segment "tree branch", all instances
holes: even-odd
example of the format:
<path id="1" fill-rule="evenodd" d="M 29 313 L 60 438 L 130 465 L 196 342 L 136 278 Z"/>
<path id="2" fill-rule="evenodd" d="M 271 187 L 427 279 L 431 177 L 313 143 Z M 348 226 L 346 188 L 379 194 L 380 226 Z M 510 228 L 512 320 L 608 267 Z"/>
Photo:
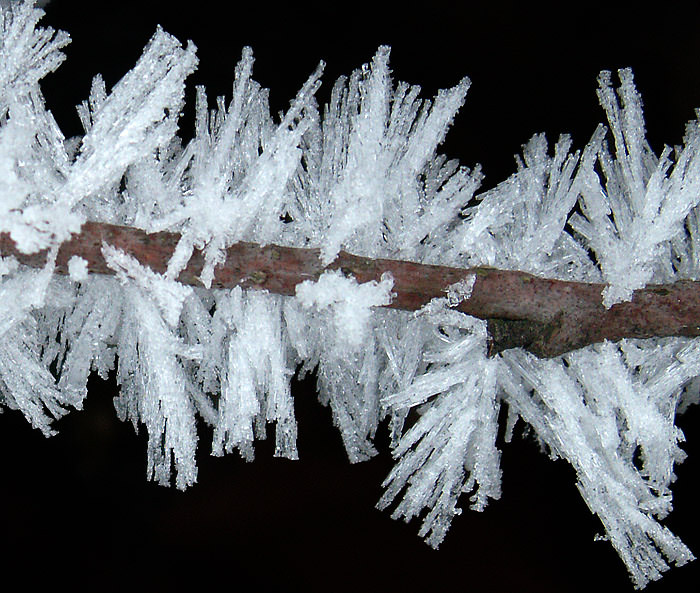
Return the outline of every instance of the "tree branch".
<path id="1" fill-rule="evenodd" d="M 343 252 L 326 268 L 321 262 L 318 250 L 241 242 L 228 248 L 225 265 L 217 267 L 212 287 L 227 288 L 239 285 L 245 288 L 257 288 L 284 295 L 293 295 L 297 284 L 306 280 L 316 280 L 326 270 L 339 269 L 354 276 L 360 283 L 380 279 L 384 272 L 392 273 L 396 296 L 390 306 L 397 309 L 417 310 L 434 298 L 444 297 L 446 288 L 475 273 L 476 278 L 471 295 L 456 307 L 459 311 L 488 321 L 490 355 L 515 347 L 523 347 L 539 357 L 553 357 L 606 339 L 639 338 L 700 335 L 700 282 L 683 280 L 669 285 L 651 285 L 635 292 L 632 300 L 604 309 L 601 300 L 602 285 L 540 278 L 523 272 L 481 268 L 463 269 L 394 260 L 366 258 Z M 102 257 L 101 249 L 104 242 L 123 250 L 158 273 L 163 273 L 181 235 L 163 232 L 150 234 L 138 229 L 90 222 L 83 225 L 80 233 L 61 245 L 57 259 L 56 272 L 68 274 L 68 260 L 75 255 L 85 258 L 91 273 L 114 274 Z M 19 252 L 8 234 L 0 234 L 0 255 L 14 256 L 23 264 L 35 267 L 44 266 L 47 251 L 27 255 Z M 197 286 L 204 262 L 203 254 L 196 250 L 178 280 L 183 283 Z"/>

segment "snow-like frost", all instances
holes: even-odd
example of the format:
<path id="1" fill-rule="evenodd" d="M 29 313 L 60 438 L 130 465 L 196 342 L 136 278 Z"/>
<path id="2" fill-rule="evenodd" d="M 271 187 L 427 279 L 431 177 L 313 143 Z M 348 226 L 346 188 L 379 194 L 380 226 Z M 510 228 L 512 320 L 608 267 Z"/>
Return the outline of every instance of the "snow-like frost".
<path id="1" fill-rule="evenodd" d="M 68 271 L 71 279 L 76 282 L 80 282 L 86 280 L 88 276 L 88 262 L 84 259 L 78 256 L 72 256 L 68 262 Z"/>
<path id="2" fill-rule="evenodd" d="M 474 172 L 436 155 L 436 149 L 443 140 L 451 121 L 464 101 L 470 82 L 465 78 L 453 89 L 440 91 L 432 102 L 418 99 L 420 88 L 403 83 L 392 85 L 388 64 L 390 51 L 388 47 L 381 47 L 370 64 L 353 72 L 349 78 L 341 77 L 333 88 L 331 100 L 312 135 L 314 143 L 308 149 L 306 173 L 301 183 L 305 195 L 289 206 L 290 215 L 302 225 L 303 234 L 311 244 L 319 246 L 324 263 L 332 261 L 341 249 L 368 256 L 397 256 L 420 258 L 422 254 L 420 240 L 446 226 L 472 197 L 481 177 L 478 169 Z"/>
<path id="3" fill-rule="evenodd" d="M 306 113 L 320 84 L 319 80 L 323 70 L 323 62 L 310 76 L 280 123 L 274 127 L 269 111 L 267 91 L 251 79 L 253 60 L 251 48 L 246 48 L 235 72 L 233 95 L 229 107 L 225 108 L 223 98 L 219 98 L 217 111 L 209 112 L 204 87 L 198 87 L 196 133 L 188 155 L 193 159 L 190 171 L 192 189 L 185 206 L 169 218 L 179 216 L 185 223 L 181 240 L 169 266 L 168 274 L 173 278 L 185 267 L 194 246 L 205 247 L 205 265 L 200 277 L 207 289 L 212 284 L 214 267 L 225 260 L 224 248 L 243 239 L 265 243 L 277 235 L 281 227 L 280 217 L 289 181 L 298 167 L 301 156 L 300 139 L 310 124 Z"/>
<path id="4" fill-rule="evenodd" d="M 341 270 L 324 272 L 316 282 L 306 281 L 296 286 L 296 299 L 306 308 L 314 307 L 320 310 L 331 308 L 332 317 L 337 333 L 337 339 L 352 348 L 362 345 L 366 339 L 373 307 L 389 305 L 392 299 L 393 278 L 386 272 L 379 283 L 375 281 L 359 284 L 355 278 L 345 276 Z"/>
<path id="5" fill-rule="evenodd" d="M 400 439 L 394 450 L 398 462 L 383 484 L 387 490 L 378 503 L 380 509 L 386 508 L 405 487 L 403 498 L 391 516 L 408 520 L 427 509 L 419 534 L 433 547 L 438 547 L 443 540 L 454 516 L 462 512 L 456 504 L 460 495 L 475 490 L 471 500 L 473 510 L 484 510 L 488 498 L 499 499 L 501 492 L 500 454 L 495 445 L 500 401 L 497 395 L 497 370 L 500 360 L 485 357 L 485 323 L 455 312 L 443 311 L 434 303 L 424 314 L 437 326 L 441 326 L 442 344 L 427 357 L 433 368 L 412 381 L 407 387 L 383 399 L 382 405 L 396 409 L 407 408 L 423 404 L 420 418 Z"/>
<path id="6" fill-rule="evenodd" d="M 183 50 L 179 41 L 159 27 L 134 68 L 121 79 L 108 96 L 99 77 L 93 82 L 89 113 L 83 112 L 83 125 L 90 119 L 80 146 L 80 152 L 57 199 L 60 204 L 71 206 L 109 184 L 119 180 L 128 166 L 168 143 L 176 133 L 177 123 L 184 99 L 184 80 L 196 68 L 195 46 L 191 43 Z"/>
<path id="7" fill-rule="evenodd" d="M 103 378 L 107 380 L 108 372 L 113 368 L 115 352 L 109 343 L 114 343 L 123 303 L 117 296 L 121 293 L 114 279 L 95 276 L 81 282 L 81 287 L 73 306 L 65 316 L 60 329 L 63 350 L 61 364 L 61 374 L 58 384 L 63 393 L 69 395 L 79 407 L 87 394 L 87 382 L 91 368 L 97 370 Z"/>
<path id="8" fill-rule="evenodd" d="M 106 264 L 115 271 L 119 280 L 123 283 L 131 282 L 149 296 L 157 306 L 163 317 L 171 327 L 175 327 L 179 319 L 184 301 L 193 292 L 193 288 L 179 283 L 165 276 L 155 273 L 149 268 L 143 266 L 133 257 L 128 255 L 122 251 L 104 243 L 102 247 L 102 251 Z"/>
<path id="9" fill-rule="evenodd" d="M 236 447 L 246 459 L 252 459 L 254 438 L 265 438 L 265 423 L 276 423 L 276 439 L 275 456 L 297 459 L 296 438 L 297 429 L 289 381 L 293 372 L 287 356 L 287 341 L 282 320 L 281 297 L 253 291 L 245 295 L 238 286 L 229 293 L 217 295 L 217 311 L 214 317 L 214 330 L 217 337 L 216 347 L 223 355 L 220 360 L 221 392 L 218 408 L 218 417 L 214 425 L 213 454 L 220 455 Z M 219 330 L 216 325 L 224 326 Z"/>

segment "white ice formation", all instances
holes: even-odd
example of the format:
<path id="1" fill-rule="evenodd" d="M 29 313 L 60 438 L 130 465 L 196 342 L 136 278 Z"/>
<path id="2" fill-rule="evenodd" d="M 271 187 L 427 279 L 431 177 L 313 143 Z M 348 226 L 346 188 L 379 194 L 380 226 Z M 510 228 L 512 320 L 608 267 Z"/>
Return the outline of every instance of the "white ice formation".
<path id="1" fill-rule="evenodd" d="M 66 141 L 44 102 L 38 82 L 61 64 L 68 35 L 37 27 L 42 12 L 27 2 L 0 9 L 0 233 L 8 233 L 23 253 L 49 249 L 45 268 L 29 269 L 10 257 L 0 258 L 0 405 L 21 411 L 32 425 L 51 435 L 51 421 L 83 403 L 91 370 L 105 377 L 114 369 L 121 392 L 114 402 L 118 416 L 148 431 L 148 476 L 183 489 L 196 481 L 197 423 L 212 425 L 214 455 L 234 451 L 252 460 L 255 442 L 273 424 L 277 455 L 296 459 L 296 424 L 290 380 L 297 365 L 317 372 L 319 399 L 330 408 L 351 462 L 374 456 L 373 439 L 382 419 L 388 419 L 396 460 L 379 507 L 394 506 L 394 517 L 422 519 L 421 535 L 437 548 L 465 496 L 477 511 L 502 494 L 497 433 L 500 409 L 508 409 L 508 440 L 521 419 L 552 457 L 566 459 L 576 471 L 578 488 L 639 587 L 694 556 L 660 521 L 670 512 L 674 465 L 684 458 L 675 413 L 698 399 L 700 339 L 671 338 L 596 344 L 551 360 L 540 360 L 519 349 L 487 357 L 485 324 L 454 309 L 474 283 L 469 278 L 416 314 L 381 307 L 391 300 L 391 278 L 363 286 L 337 272 L 298 287 L 296 298 L 252 290 L 208 288 L 226 247 L 240 240 L 320 249 L 326 263 L 342 249 L 360 255 L 468 267 L 483 264 L 558 279 L 605 282 L 604 303 L 610 307 L 646 284 L 700 277 L 700 131 L 698 121 L 689 124 L 683 146 L 656 155 L 646 142 L 641 105 L 630 70 L 620 70 L 617 90 L 608 71 L 601 74 L 599 96 L 610 126 L 600 126 L 582 151 L 571 151 L 572 139 L 562 136 L 551 151 L 541 134 L 526 143 L 515 174 L 490 191 L 475 195 L 482 175 L 436 153 L 470 86 L 467 80 L 427 101 L 419 98 L 419 87 L 391 81 L 388 47 L 381 47 L 371 63 L 335 83 L 329 104 L 320 110 L 314 97 L 323 67 L 315 70 L 279 121 L 270 115 L 267 91 L 252 79 L 253 52 L 244 48 L 229 101 L 220 97 L 212 110 L 203 87 L 197 89 L 195 135 L 185 144 L 176 134 L 187 76 L 196 68 L 195 46 L 185 47 L 159 27 L 132 71 L 111 89 L 96 75 L 89 98 L 77 108 L 86 134 Z M 115 276 L 88 275 L 84 260 L 72 260 L 68 277 L 52 273 L 57 247 L 87 220 L 181 233 L 182 238 L 164 274 L 157 273 L 107 243 L 102 251 Z M 175 281 L 196 247 L 204 249 L 206 261 L 199 288 L 186 287 Z"/>

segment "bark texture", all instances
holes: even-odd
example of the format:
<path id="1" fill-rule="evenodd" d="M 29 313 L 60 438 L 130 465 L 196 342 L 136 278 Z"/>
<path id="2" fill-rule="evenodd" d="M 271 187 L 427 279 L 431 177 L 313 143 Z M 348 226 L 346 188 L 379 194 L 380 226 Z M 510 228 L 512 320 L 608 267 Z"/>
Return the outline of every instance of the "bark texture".
<path id="1" fill-rule="evenodd" d="M 380 279 L 385 271 L 393 276 L 395 297 L 389 307 L 407 310 L 417 310 L 434 298 L 444 297 L 446 288 L 472 275 L 476 276 L 471 295 L 456 307 L 460 311 L 487 321 L 492 355 L 512 347 L 523 347 L 539 357 L 553 357 L 596 342 L 633 338 L 700 335 L 700 282 L 683 280 L 669 285 L 651 285 L 635 292 L 632 301 L 617 304 L 608 309 L 602 305 L 601 295 L 604 285 L 540 278 L 524 272 L 482 268 L 463 269 L 395 260 L 366 258 L 343 252 L 328 266 L 322 266 L 318 249 L 306 249 L 241 242 L 228 248 L 226 263 L 216 268 L 212 288 L 230 288 L 237 285 L 293 296 L 297 284 L 306 280 L 316 280 L 326 270 L 338 269 L 355 277 L 359 283 Z M 113 274 L 101 255 L 102 242 L 107 243 L 128 253 L 158 273 L 163 273 L 181 235 L 167 232 L 149 234 L 139 229 L 89 222 L 82 226 L 81 232 L 62 244 L 58 254 L 56 272 L 68 274 L 68 261 L 74 254 L 87 260 L 90 273 Z M 19 253 L 9 235 L 0 233 L 0 255 L 14 256 L 23 264 L 36 267 L 44 266 L 46 251 L 30 255 Z M 178 279 L 183 283 L 197 286 L 204 262 L 202 253 L 196 250 Z"/>

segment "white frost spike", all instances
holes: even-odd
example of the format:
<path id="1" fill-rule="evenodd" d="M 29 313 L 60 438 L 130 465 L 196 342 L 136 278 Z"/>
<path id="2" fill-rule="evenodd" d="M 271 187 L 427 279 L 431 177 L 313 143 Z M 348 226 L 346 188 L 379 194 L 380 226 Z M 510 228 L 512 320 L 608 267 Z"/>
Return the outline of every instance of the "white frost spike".
<path id="1" fill-rule="evenodd" d="M 74 403 L 56 388 L 55 381 L 41 357 L 42 344 L 37 329 L 37 322 L 31 314 L 31 310 L 43 307 L 54 269 L 57 252 L 55 248 L 50 251 L 46 266 L 41 270 L 22 270 L 8 278 L 0 279 L 0 401 L 11 408 L 20 410 L 34 427 L 38 428 L 48 436 L 55 433 L 50 426 L 51 418 L 45 413 L 57 419 L 66 413 L 65 408 Z"/>
<path id="2" fill-rule="evenodd" d="M 88 134 L 92 128 L 97 115 L 107 99 L 107 92 L 105 83 L 103 78 L 99 73 L 93 77 L 89 98 L 76 107 L 81 123 L 86 134 Z"/>
<path id="3" fill-rule="evenodd" d="M 380 356 L 375 346 L 374 332 L 370 332 L 368 337 L 369 343 L 364 342 L 361 348 L 350 346 L 332 325 L 326 332 L 327 321 L 324 315 L 316 316 L 314 325 L 320 324 L 318 335 L 327 345 L 321 351 L 317 375 L 319 399 L 323 404 L 330 405 L 334 424 L 339 428 L 350 463 L 355 463 L 366 460 L 378 453 L 372 443 L 379 419 L 379 395 L 377 387 L 377 380 L 380 366 Z M 377 318 L 386 311 L 376 312 Z"/>
<path id="4" fill-rule="evenodd" d="M 124 287 L 125 303 L 118 353 L 120 364 L 118 380 L 122 388 L 119 398 L 115 399 L 115 407 L 121 419 L 130 419 L 136 427 L 138 421 L 145 423 L 148 433 L 147 460 L 147 476 L 165 486 L 170 483 L 173 463 L 176 471 L 176 486 L 182 490 L 196 481 L 197 473 L 195 458 L 197 439 L 194 407 L 188 390 L 189 384 L 183 367 L 176 356 L 180 350 L 180 344 L 164 321 L 156 306 L 133 285 L 128 285 Z"/>
<path id="5" fill-rule="evenodd" d="M 674 464 L 683 460 L 686 454 L 677 445 L 684 440 L 681 430 L 674 425 L 675 406 L 668 404 L 670 392 L 678 391 L 687 379 L 685 372 L 680 381 L 673 381 L 675 373 L 668 377 L 669 382 L 675 383 L 674 387 L 661 393 L 656 389 L 657 381 L 646 381 L 627 370 L 618 347 L 606 341 L 602 345 L 574 352 L 567 356 L 571 372 L 585 388 L 592 406 L 597 408 L 601 416 L 606 415 L 610 423 L 607 443 L 617 444 L 617 439 L 621 438 L 625 448 L 638 447 L 642 464 L 641 473 L 646 478 L 653 489 L 658 492 L 662 504 L 655 512 L 661 519 L 671 510 L 670 491 Z M 667 374 L 661 370 L 659 377 Z"/>
<path id="6" fill-rule="evenodd" d="M 19 2 L 10 9 L 0 6 L 0 118 L 4 115 L 10 103 L 19 96 L 27 93 L 38 85 L 39 80 L 51 72 L 55 71 L 66 57 L 60 50 L 70 43 L 70 35 L 60 30 L 55 36 L 52 28 L 36 28 L 37 24 L 45 12 L 32 7 L 32 2 Z"/>
<path id="7" fill-rule="evenodd" d="M 114 367 L 114 352 L 106 343 L 113 340 L 122 312 L 123 304 L 119 287 L 113 278 L 95 275 L 82 284 L 74 307 L 67 314 L 61 330 L 62 342 L 67 350 L 61 366 L 59 388 L 70 397 L 76 407 L 80 407 L 87 394 L 87 383 L 91 369 L 95 367 L 106 380 L 108 370 Z"/>
<path id="8" fill-rule="evenodd" d="M 401 390 L 382 398 L 382 408 L 389 408 L 396 413 L 422 404 L 420 419 L 402 436 L 393 452 L 398 461 L 383 484 L 387 489 L 377 506 L 385 509 L 405 487 L 404 497 L 391 516 L 408 520 L 428 509 L 419 534 L 425 537 L 431 546 L 438 547 L 444 538 L 453 517 L 461 511 L 457 506 L 459 496 L 476 488 L 472 501 L 472 509 L 483 510 L 489 498 L 499 499 L 501 490 L 500 454 L 495 446 L 498 425 L 497 370 L 501 360 L 486 358 L 486 324 L 449 308 L 453 305 L 448 297 L 432 300 L 415 318 L 435 324 L 437 339 L 433 351 L 424 353 L 424 360 L 432 365 L 429 371 L 416 376 Z M 469 292 L 473 283 L 468 278 L 450 287 L 461 296 Z"/>
<path id="9" fill-rule="evenodd" d="M 14 226 L 22 221 L 19 211 L 32 190 L 31 182 L 18 174 L 17 163 L 31 153 L 31 146 L 33 139 L 32 131 L 30 127 L 16 118 L 10 118 L 8 122 L 0 127 L 0 194 L 2 198 L 0 202 L 0 232 L 16 232 Z M 21 250 L 23 245 L 18 246 Z"/>
<path id="10" fill-rule="evenodd" d="M 472 509 L 483 510 L 489 498 L 498 499 L 501 493 L 499 460 L 501 455 L 495 447 L 499 404 L 496 397 L 496 366 L 500 362 L 484 357 L 475 357 L 465 361 L 462 369 L 447 367 L 455 376 L 454 386 L 446 389 L 439 382 L 434 382 L 430 393 L 441 393 L 422 413 L 417 423 L 403 435 L 393 453 L 398 461 L 382 485 L 387 489 L 377 505 L 380 509 L 386 508 L 405 487 L 405 494 L 392 515 L 393 518 L 403 518 L 407 521 L 428 509 L 419 533 L 432 546 L 437 548 L 444 538 L 454 516 L 462 511 L 456 506 L 460 494 L 477 489 L 472 498 Z"/>
<path id="11" fill-rule="evenodd" d="M 670 158 L 670 150 L 667 146 L 659 157 L 654 155 L 645 139 L 641 100 L 634 86 L 631 69 L 619 70 L 621 86 L 618 92 L 622 103 L 621 107 L 611 87 L 610 72 L 601 72 L 599 98 L 606 111 L 615 143 L 615 153 L 611 156 L 603 143 L 598 148 L 600 165 L 605 177 L 604 185 L 594 169 L 595 161 L 591 159 L 580 172 L 585 181 L 581 186 L 583 217 L 575 212 L 570 219 L 571 227 L 582 236 L 595 253 L 608 286 L 603 290 L 603 302 L 606 307 L 631 298 L 633 292 L 655 279 L 661 282 L 674 280 L 661 271 L 667 252 L 663 246 L 683 233 L 683 223 L 693 207 L 700 203 L 700 124 L 694 122 L 688 126 L 683 148 L 674 164 Z"/>
<path id="12" fill-rule="evenodd" d="M 656 485 L 645 481 L 635 466 L 632 457 L 633 449 L 624 446 L 617 431 L 611 429 L 617 420 L 617 408 L 596 401 L 594 393 L 584 400 L 582 387 L 568 373 L 561 361 L 537 359 L 521 350 L 511 350 L 502 354 L 509 370 L 504 366 L 501 384 L 507 394 L 508 402 L 516 407 L 523 419 L 534 427 L 540 439 L 546 443 L 553 453 L 568 460 L 577 472 L 577 485 L 589 508 L 598 515 L 606 530 L 607 537 L 625 563 L 637 587 L 643 587 L 651 580 L 657 580 L 668 567 L 664 557 L 681 566 L 695 557 L 683 542 L 655 520 L 654 515 L 662 516 L 669 510 L 665 492 L 657 492 Z M 538 402 L 526 391 L 525 386 L 534 389 Z M 589 356 L 596 356 L 593 352 L 587 351 Z"/>
<path id="13" fill-rule="evenodd" d="M 55 263 L 58 250 L 54 247 L 48 254 L 46 265 L 40 270 L 24 270 L 15 276 L 4 280 L 0 279 L 0 336 L 27 317 L 32 309 L 41 308 L 45 303 L 47 290 L 55 268 Z"/>
<path id="14" fill-rule="evenodd" d="M 2 196 L 0 203 L 0 232 L 9 232 L 18 249 L 25 253 L 34 253 L 66 239 L 71 233 L 79 230 L 82 218 L 65 207 L 57 206 L 54 200 L 46 196 L 62 185 L 67 166 L 62 136 L 53 119 L 45 110 L 42 97 L 37 89 L 11 103 L 7 124 L 0 127 L 0 192 Z"/>
<path id="15" fill-rule="evenodd" d="M 80 154 L 72 168 L 66 184 L 60 191 L 58 202 L 69 206 L 119 179 L 128 165 L 148 155 L 158 147 L 166 145 L 176 133 L 177 121 L 184 99 L 184 80 L 196 67 L 195 47 L 191 42 L 184 51 L 178 40 L 165 32 L 159 27 L 134 68 L 123 77 L 108 96 L 100 101 L 94 101 L 95 85 L 91 94 L 91 107 L 97 107 L 96 111 L 90 113 L 90 128 L 82 141 Z M 82 113 L 84 123 L 87 116 Z"/>
<path id="16" fill-rule="evenodd" d="M 218 296 L 214 326 L 225 324 L 227 328 L 217 336 L 216 349 L 224 353 L 219 355 L 221 367 L 219 371 L 222 380 L 218 417 L 215 423 L 212 448 L 214 456 L 238 448 L 245 458 L 252 460 L 254 437 L 264 438 L 265 423 L 276 422 L 276 442 L 275 455 L 297 460 L 296 439 L 297 429 L 288 377 L 293 374 L 286 360 L 286 339 L 283 333 L 280 297 L 260 291 L 248 291 L 245 295 L 239 286 L 227 293 Z"/>
<path id="17" fill-rule="evenodd" d="M 12 409 L 19 409 L 34 428 L 39 428 L 47 437 L 56 433 L 51 427 L 51 418 L 61 418 L 67 411 L 66 407 L 73 403 L 55 386 L 55 380 L 40 359 L 40 346 L 36 339 L 36 324 L 31 317 L 21 323 L 15 324 L 10 330 L 0 334 L 0 401 Z"/>
<path id="18" fill-rule="evenodd" d="M 184 301 L 193 291 L 192 287 L 184 285 L 154 272 L 149 268 L 141 265 L 136 259 L 120 250 L 103 242 L 102 253 L 108 266 L 114 270 L 122 283 L 126 283 L 131 279 L 144 293 L 149 295 L 157 305 L 164 318 L 171 327 L 176 327 Z"/>
<path id="19" fill-rule="evenodd" d="M 281 231 L 280 216 L 287 192 L 287 185 L 297 169 L 301 157 L 300 140 L 310 125 L 305 113 L 313 103 L 313 96 L 319 86 L 323 63 L 309 77 L 280 123 L 275 127 L 269 114 L 267 91 L 251 79 L 253 60 L 251 48 L 245 48 L 236 70 L 232 99 L 228 109 L 224 108 L 223 97 L 218 100 L 218 110 L 208 112 L 206 93 L 198 87 L 197 104 L 196 138 L 193 142 L 193 160 L 192 164 L 193 192 L 179 215 L 186 227 L 169 271 L 174 276 L 186 265 L 192 246 L 204 247 L 205 263 L 200 278 L 205 287 L 210 287 L 216 265 L 224 261 L 226 247 L 240 240 L 252 240 L 263 244 L 275 238 Z"/>
<path id="20" fill-rule="evenodd" d="M 318 204 L 308 203 L 306 209 L 311 218 L 311 233 L 320 245 L 322 262 L 329 264 L 342 248 L 358 254 L 377 256 L 415 249 L 425 236 L 446 224 L 471 198 L 480 178 L 480 173 L 471 174 L 466 168 L 458 169 L 435 157 L 436 148 L 443 140 L 452 119 L 463 103 L 470 83 L 466 78 L 453 89 L 440 91 L 433 103 L 418 100 L 419 89 L 402 83 L 393 91 L 388 64 L 390 49 L 382 45 L 370 65 L 353 73 L 348 82 L 342 77 L 336 85 L 323 122 L 323 153 L 315 181 Z M 428 190 L 418 182 L 419 175 L 425 172 L 431 186 Z M 432 169 L 435 160 L 440 165 Z"/>
<path id="21" fill-rule="evenodd" d="M 476 266 L 482 265 L 526 271 L 540 276 L 591 281 L 599 280 L 598 273 L 584 249 L 564 229 L 569 214 L 578 199 L 581 173 L 575 170 L 580 154 L 570 152 L 572 142 L 568 136 L 562 136 L 555 145 L 553 157 L 547 154 L 547 142 L 543 134 L 537 134 L 523 148 L 523 157 L 517 157 L 518 172 L 491 190 L 479 196 L 480 204 L 468 209 L 466 222 L 455 230 L 456 239 L 445 242 L 449 256 L 462 265 Z M 584 164 L 594 160 L 597 147 L 585 149 L 581 158 Z M 603 136 L 599 131 L 594 140 Z"/>
<path id="22" fill-rule="evenodd" d="M 315 307 L 319 309 L 331 308 L 338 339 L 353 347 L 359 347 L 366 337 L 373 307 L 391 304 L 393 280 L 389 273 L 382 274 L 381 282 L 371 281 L 360 285 L 354 277 L 347 277 L 339 270 L 324 272 L 316 282 L 306 281 L 296 286 L 296 297 L 305 308 Z"/>

